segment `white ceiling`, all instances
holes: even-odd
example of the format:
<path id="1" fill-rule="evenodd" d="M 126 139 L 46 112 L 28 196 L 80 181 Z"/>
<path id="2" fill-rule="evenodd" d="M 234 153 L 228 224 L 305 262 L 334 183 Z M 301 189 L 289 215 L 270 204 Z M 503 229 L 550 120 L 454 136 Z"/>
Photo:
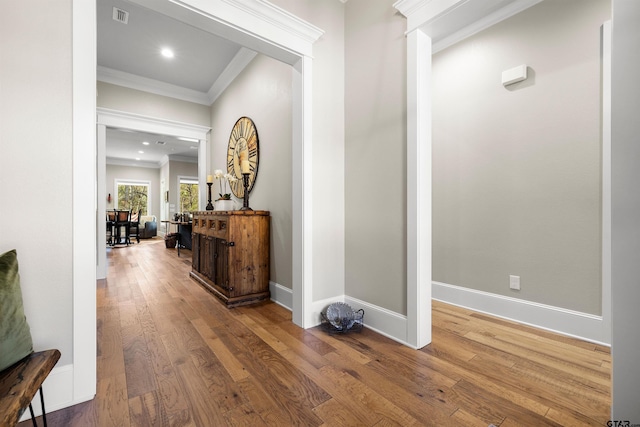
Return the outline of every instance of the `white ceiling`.
<path id="1" fill-rule="evenodd" d="M 166 16 L 123 0 L 97 0 L 97 54 L 98 80 L 110 83 L 207 105 L 211 105 L 216 98 L 256 54 L 247 49 L 216 36 L 185 24 Z M 198 150 L 190 147 L 198 144 L 181 142 L 174 137 L 108 129 L 106 155 L 108 164 L 123 164 L 152 167 L 158 167 L 165 156 L 181 156 L 183 161 L 190 158 L 195 162 Z M 114 7 L 128 12 L 128 23 L 124 24 L 113 19 Z M 167 59 L 159 52 L 165 47 L 171 48 L 175 54 L 175 58 Z M 158 140 L 167 142 L 162 146 L 155 144 Z M 140 145 L 145 140 L 151 142 L 149 146 Z"/>

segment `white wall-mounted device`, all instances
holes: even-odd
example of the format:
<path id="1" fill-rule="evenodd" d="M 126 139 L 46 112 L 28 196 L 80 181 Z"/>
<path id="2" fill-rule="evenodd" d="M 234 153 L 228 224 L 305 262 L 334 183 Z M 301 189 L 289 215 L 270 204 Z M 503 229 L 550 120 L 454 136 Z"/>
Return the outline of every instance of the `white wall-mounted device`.
<path id="1" fill-rule="evenodd" d="M 524 65 L 517 66 L 508 70 L 503 71 L 502 76 L 502 85 L 506 86 L 517 83 L 523 81 L 527 79 L 527 64 L 522 64 Z"/>

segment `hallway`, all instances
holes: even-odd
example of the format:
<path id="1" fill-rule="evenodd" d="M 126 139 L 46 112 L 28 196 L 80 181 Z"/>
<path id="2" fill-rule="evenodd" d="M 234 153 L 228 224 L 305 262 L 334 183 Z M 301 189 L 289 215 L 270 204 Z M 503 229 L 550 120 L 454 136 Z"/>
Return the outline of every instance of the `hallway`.
<path id="1" fill-rule="evenodd" d="M 436 302 L 433 306 L 433 343 L 417 352 L 365 328 L 363 332 L 330 337 L 320 327 L 305 331 L 292 324 L 290 312 L 274 303 L 228 309 L 189 277 L 191 251 L 183 250 L 179 258 L 174 249 L 166 249 L 163 241 L 157 238 L 108 251 L 108 278 L 98 284 L 98 388 L 95 400 L 47 415 L 51 426 L 265 426 L 324 426 L 453 425 L 467 426 L 560 425 L 604 425 L 609 418 L 610 392 L 610 354 L 606 348 Z"/>

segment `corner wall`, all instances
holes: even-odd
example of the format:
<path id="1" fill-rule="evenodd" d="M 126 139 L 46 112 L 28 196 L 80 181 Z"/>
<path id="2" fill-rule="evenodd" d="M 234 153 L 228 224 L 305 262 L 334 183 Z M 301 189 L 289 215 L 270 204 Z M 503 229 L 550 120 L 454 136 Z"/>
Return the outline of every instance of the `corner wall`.
<path id="1" fill-rule="evenodd" d="M 345 5 L 345 245 L 345 269 L 346 295 L 401 315 L 406 315 L 407 256 L 406 251 L 406 60 L 406 20 L 394 11 L 391 1 L 349 0 Z"/>

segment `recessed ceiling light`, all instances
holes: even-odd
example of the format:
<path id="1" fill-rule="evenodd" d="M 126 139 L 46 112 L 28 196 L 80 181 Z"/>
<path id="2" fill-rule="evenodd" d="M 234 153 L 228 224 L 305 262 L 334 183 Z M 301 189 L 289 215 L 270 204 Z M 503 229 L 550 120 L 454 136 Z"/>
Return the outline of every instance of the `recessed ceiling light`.
<path id="1" fill-rule="evenodd" d="M 140 158 L 135 158 L 136 161 L 140 161 Z"/>
<path id="2" fill-rule="evenodd" d="M 164 57 L 168 58 L 172 58 L 174 57 L 174 53 L 171 49 L 167 48 L 162 48 L 161 53 Z"/>
<path id="3" fill-rule="evenodd" d="M 140 150 L 137 152 L 140 154 L 144 154 L 144 151 Z"/>
<path id="4" fill-rule="evenodd" d="M 147 141 L 143 141 L 142 144 L 144 145 L 148 145 L 151 144 Z"/>

